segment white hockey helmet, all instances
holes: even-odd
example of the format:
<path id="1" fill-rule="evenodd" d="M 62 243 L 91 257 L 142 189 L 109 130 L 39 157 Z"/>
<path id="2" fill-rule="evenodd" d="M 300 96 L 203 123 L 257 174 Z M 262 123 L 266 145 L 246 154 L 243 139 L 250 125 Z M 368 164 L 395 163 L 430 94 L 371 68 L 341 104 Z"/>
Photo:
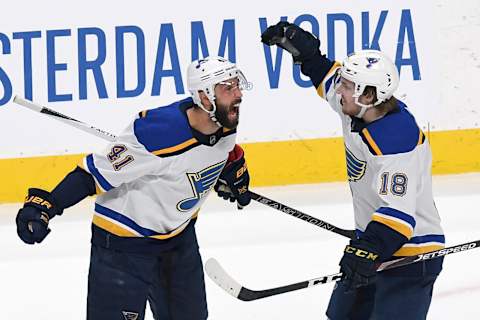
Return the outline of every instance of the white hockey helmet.
<path id="1" fill-rule="evenodd" d="M 187 72 L 187 86 L 192 96 L 194 103 L 197 105 L 209 114 L 211 118 L 214 118 L 214 114 L 216 110 L 215 97 L 215 85 L 227 80 L 238 77 L 239 87 L 242 88 L 248 84 L 245 77 L 235 64 L 222 57 L 216 56 L 210 56 L 206 58 L 193 61 L 188 67 Z M 199 91 L 203 91 L 213 105 L 213 110 L 209 111 L 205 109 L 201 102 Z"/>
<path id="2" fill-rule="evenodd" d="M 390 98 L 398 87 L 399 83 L 399 76 L 397 68 L 390 58 L 380 51 L 374 50 L 362 50 L 351 54 L 344 60 L 340 72 L 340 76 L 355 83 L 355 90 L 353 95 L 356 103 L 362 107 L 362 116 L 367 108 L 378 105 Z M 358 98 L 363 94 L 368 85 L 376 88 L 377 101 L 371 105 L 364 105 L 358 102 Z"/>

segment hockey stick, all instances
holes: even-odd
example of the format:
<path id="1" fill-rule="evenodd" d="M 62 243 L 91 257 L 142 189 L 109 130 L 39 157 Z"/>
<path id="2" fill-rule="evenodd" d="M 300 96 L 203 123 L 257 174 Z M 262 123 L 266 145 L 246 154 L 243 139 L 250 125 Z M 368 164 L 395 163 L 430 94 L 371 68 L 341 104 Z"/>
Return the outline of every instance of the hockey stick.
<path id="1" fill-rule="evenodd" d="M 205 269 L 207 274 L 215 283 L 229 294 L 238 299 L 244 301 L 250 301 L 280 294 L 340 280 L 344 274 L 338 273 L 320 277 L 283 286 L 269 289 L 259 290 L 252 290 L 245 287 L 240 284 L 230 276 L 214 258 L 210 258 L 205 265 Z M 480 246 L 480 240 L 478 240 L 438 250 L 414 256 L 410 256 L 382 263 L 378 266 L 377 271 L 381 271 L 407 265 L 421 261 L 429 260 L 445 256 L 451 254 L 471 250 Z"/>
<path id="2" fill-rule="evenodd" d="M 115 135 L 103 130 L 87 124 L 58 112 L 19 97 L 15 95 L 13 102 L 34 111 L 56 119 L 67 124 L 75 127 L 83 131 L 112 142 L 116 139 Z M 283 212 L 292 216 L 310 223 L 327 230 L 349 238 L 354 238 L 355 234 L 354 230 L 345 230 L 334 226 L 326 222 L 313 217 L 278 202 L 265 197 L 251 191 L 249 191 L 252 199 L 266 205 Z"/>
<path id="3" fill-rule="evenodd" d="M 356 236 L 354 230 L 348 230 L 342 229 L 328 223 L 317 218 L 313 217 L 298 210 L 292 208 L 288 206 L 266 197 L 258 194 L 252 191 L 249 191 L 252 199 L 258 202 L 280 211 L 294 217 L 312 224 L 329 231 L 333 232 L 351 239 L 354 239 Z"/>
<path id="4" fill-rule="evenodd" d="M 43 106 L 38 105 L 22 98 L 15 96 L 13 102 L 17 104 L 25 107 L 29 109 L 46 115 L 54 118 L 60 121 L 101 138 L 105 139 L 109 141 L 114 141 L 116 138 L 116 136 L 110 133 L 75 119 Z"/>

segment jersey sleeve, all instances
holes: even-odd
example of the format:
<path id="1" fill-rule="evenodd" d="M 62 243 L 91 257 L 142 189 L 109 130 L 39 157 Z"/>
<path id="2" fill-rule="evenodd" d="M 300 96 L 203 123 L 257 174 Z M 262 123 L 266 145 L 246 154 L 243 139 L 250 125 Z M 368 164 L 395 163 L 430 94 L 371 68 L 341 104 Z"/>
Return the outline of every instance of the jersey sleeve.
<path id="1" fill-rule="evenodd" d="M 94 178 L 97 189 L 97 193 L 106 192 L 124 183 L 127 183 L 142 177 L 153 173 L 160 174 L 164 167 L 164 161 L 147 150 L 144 145 L 139 142 L 135 134 L 134 125 L 133 121 L 115 141 L 109 144 L 105 149 L 100 152 L 90 154 L 85 157 L 80 164 L 80 167 L 90 173 Z"/>
<path id="2" fill-rule="evenodd" d="M 77 166 L 74 170 L 67 174 L 65 178 L 52 190 L 51 194 L 60 208 L 64 209 L 74 205 L 88 196 L 96 194 L 96 188 L 93 176 L 84 170 Z"/>
<path id="3" fill-rule="evenodd" d="M 337 75 L 337 71 L 341 66 L 340 62 L 330 60 L 323 55 L 318 55 L 313 58 L 304 62 L 301 67 L 302 73 L 310 78 L 319 96 L 324 99 L 327 100 L 333 109 L 338 112 L 339 106 L 335 92 L 335 82 L 340 80 Z"/>
<path id="4" fill-rule="evenodd" d="M 416 223 L 416 207 L 418 191 L 417 188 L 418 173 L 419 168 L 417 156 L 415 152 L 397 154 L 381 156 L 375 156 L 369 161 L 375 174 L 372 185 L 374 194 L 378 195 L 380 206 L 373 212 L 371 220 L 382 224 L 397 232 L 402 235 L 407 239 L 411 239 Z"/>

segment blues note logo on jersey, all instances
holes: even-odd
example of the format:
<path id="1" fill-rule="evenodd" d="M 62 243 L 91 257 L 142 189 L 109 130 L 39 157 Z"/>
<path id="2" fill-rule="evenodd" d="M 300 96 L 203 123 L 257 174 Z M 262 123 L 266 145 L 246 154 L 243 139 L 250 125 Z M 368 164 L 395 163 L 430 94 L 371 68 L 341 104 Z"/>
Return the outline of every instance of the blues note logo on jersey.
<path id="1" fill-rule="evenodd" d="M 355 155 L 346 147 L 345 146 L 346 153 L 347 173 L 349 181 L 357 181 L 361 179 L 365 173 L 366 169 L 367 162 L 359 159 L 355 157 Z"/>
<path id="2" fill-rule="evenodd" d="M 209 192 L 216 182 L 223 168 L 226 161 L 221 162 L 200 171 L 196 173 L 186 173 L 191 186 L 193 193 L 193 197 L 185 199 L 181 201 L 177 204 L 177 209 L 183 212 L 188 211 L 194 207 L 198 202 L 201 199 Z"/>

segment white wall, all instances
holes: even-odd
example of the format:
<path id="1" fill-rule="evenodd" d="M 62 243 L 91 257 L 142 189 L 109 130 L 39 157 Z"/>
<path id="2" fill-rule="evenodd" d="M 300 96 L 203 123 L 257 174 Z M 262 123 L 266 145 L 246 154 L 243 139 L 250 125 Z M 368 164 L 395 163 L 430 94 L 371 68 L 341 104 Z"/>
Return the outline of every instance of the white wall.
<path id="1" fill-rule="evenodd" d="M 240 142 L 270 141 L 339 136 L 340 128 L 336 115 L 321 102 L 312 88 L 301 88 L 294 79 L 290 55 L 283 53 L 278 76 L 278 89 L 269 81 L 268 58 L 271 54 L 273 67 L 278 58 L 275 50 L 266 50 L 260 42 L 261 20 L 269 25 L 277 22 L 281 16 L 287 16 L 291 22 L 299 18 L 312 21 L 301 23 L 306 28 L 318 27 L 322 53 L 333 52 L 340 61 L 347 53 L 348 48 L 362 49 L 362 34 L 366 34 L 371 42 L 383 10 L 386 17 L 378 37 L 378 45 L 401 65 L 401 84 L 397 96 L 402 96 L 416 115 L 420 125 L 436 130 L 478 127 L 480 108 L 476 95 L 480 88 L 476 80 L 480 74 L 480 4 L 479 0 L 451 1 L 311 1 L 301 0 L 281 4 L 277 1 L 235 2 L 212 0 L 195 3 L 188 1 L 163 2 L 139 1 L 87 1 L 68 3 L 56 0 L 38 2 L 19 0 L 4 5 L 0 35 L 0 158 L 87 152 L 98 149 L 105 143 L 101 140 L 7 102 L 15 94 L 30 97 L 36 102 L 117 134 L 137 111 L 166 104 L 185 96 L 176 92 L 186 92 L 185 69 L 192 58 L 192 27 L 202 25 L 210 54 L 218 54 L 223 22 L 231 26 L 226 48 L 235 41 L 234 50 L 225 54 L 233 56 L 253 85 L 253 90 L 245 92 L 240 129 Z M 138 41 L 145 47 L 145 82 L 132 97 L 119 98 L 117 93 L 116 30 L 132 25 L 145 38 Z M 84 42 L 87 62 L 99 58 L 99 52 L 105 54 L 104 62 L 98 62 L 98 70 L 104 82 L 106 97 L 100 98 L 101 81 L 96 81 L 91 70 L 86 73 L 86 97 L 81 98 L 79 43 L 83 43 L 78 33 L 87 32 L 88 27 L 98 35 L 89 35 Z M 124 39 L 126 89 L 134 89 L 138 83 L 137 53 L 134 33 L 127 33 Z M 176 85 L 173 77 L 163 77 L 160 91 L 154 89 L 159 82 L 153 79 L 160 69 L 171 69 L 176 56 L 180 64 L 176 74 L 180 86 Z M 328 22 L 336 17 L 350 22 L 352 36 L 348 39 L 345 21 L 339 20 L 330 27 Z M 159 52 L 160 35 L 167 35 L 167 47 Z M 163 58 L 163 51 L 165 55 L 164 64 L 158 64 L 157 55 Z M 98 42 L 105 44 L 105 50 L 99 50 Z M 336 36 L 329 41 L 328 36 L 334 30 Z"/>

